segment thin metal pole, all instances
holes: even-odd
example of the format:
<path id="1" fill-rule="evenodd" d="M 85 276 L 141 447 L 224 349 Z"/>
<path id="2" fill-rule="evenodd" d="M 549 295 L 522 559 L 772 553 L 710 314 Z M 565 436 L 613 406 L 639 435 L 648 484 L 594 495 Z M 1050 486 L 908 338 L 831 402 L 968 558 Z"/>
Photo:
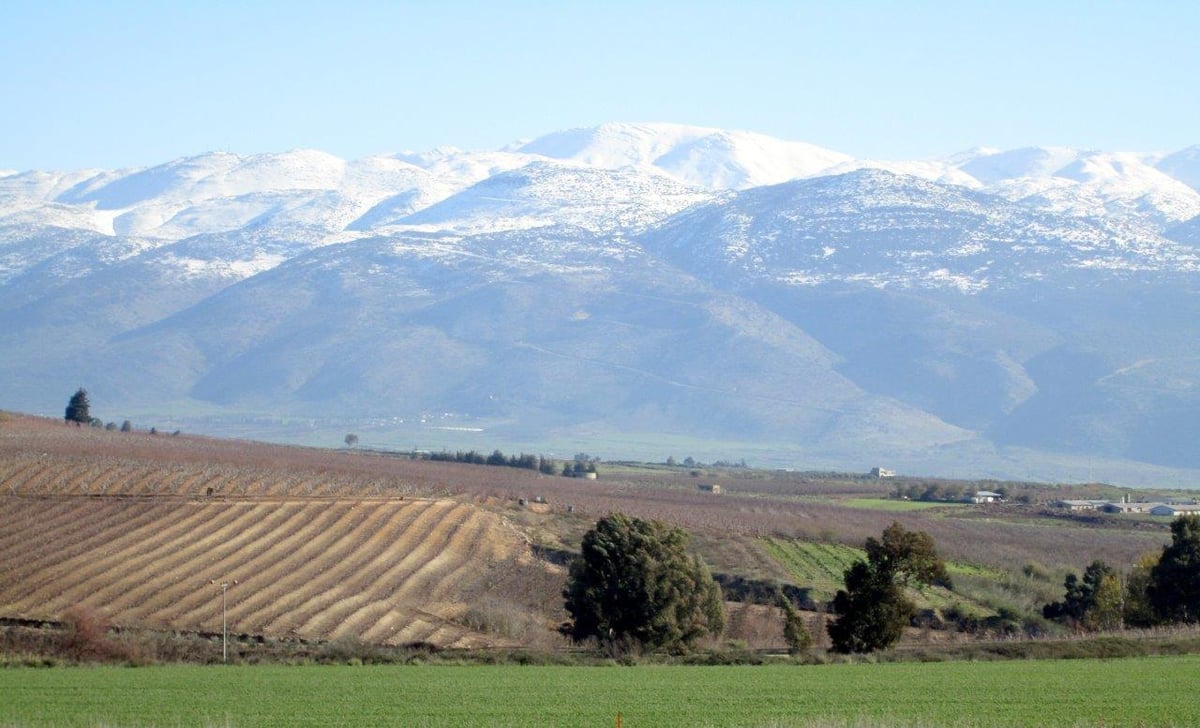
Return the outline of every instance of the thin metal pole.
<path id="1" fill-rule="evenodd" d="M 226 609 L 226 594 L 228 582 L 221 583 L 222 591 L 222 641 L 223 663 L 227 663 L 227 632 Z"/>

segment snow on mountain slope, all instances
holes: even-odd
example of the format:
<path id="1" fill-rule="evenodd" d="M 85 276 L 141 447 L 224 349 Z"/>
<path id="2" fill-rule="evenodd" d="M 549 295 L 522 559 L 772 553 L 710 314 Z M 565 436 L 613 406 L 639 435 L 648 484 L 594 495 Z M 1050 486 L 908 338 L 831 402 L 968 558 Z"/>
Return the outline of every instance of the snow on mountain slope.
<path id="1" fill-rule="evenodd" d="M 1169 155 L 1158 161 L 1156 168 L 1196 190 L 1200 190 L 1200 145 L 1195 145 Z"/>
<path id="2" fill-rule="evenodd" d="M 1049 215 L 960 187 L 877 170 L 861 170 L 838 176 L 815 178 L 744 191 L 680 214 L 646 234 L 647 245 L 692 271 L 718 276 L 731 274 L 795 285 L 813 285 L 838 281 L 883 286 L 981 291 L 995 285 L 1083 268 L 1111 270 L 1200 270 L 1200 261 L 1194 251 L 1163 238 L 1075 217 Z"/>
<path id="3" fill-rule="evenodd" d="M 638 231 L 686 207 L 711 198 L 709 193 L 685 186 L 660 172 L 627 168 L 608 170 L 558 162 L 533 162 L 519 169 L 495 175 L 437 204 L 395 222 L 407 227 L 475 233 L 558 225 L 574 226 L 595 232 Z"/>
<path id="4" fill-rule="evenodd" d="M 822 172 L 821 176 L 839 175 L 859 170 L 882 170 L 893 174 L 911 176 L 935 182 L 962 186 L 971 189 L 979 189 L 982 185 L 979 180 L 950 163 L 936 160 L 915 161 L 852 160 L 837 165 Z"/>
<path id="5" fill-rule="evenodd" d="M 519 147 L 519 151 L 559 159 L 571 160 L 592 166 L 613 169 L 629 166 L 655 166 L 686 184 L 711 190 L 738 189 L 776 183 L 799 177 L 811 176 L 852 158 L 846 155 L 806 143 L 788 142 L 752 132 L 731 131 L 683 125 L 647 123 L 643 124 L 609 124 L 554 133 L 541 137 Z"/>
<path id="6" fill-rule="evenodd" d="M 977 179 L 985 185 L 993 185 L 1006 180 L 1021 178 L 1036 178 L 1052 176 L 1059 170 L 1079 158 L 1079 151 L 1063 147 L 1029 147 L 1004 151 L 993 149 L 982 149 L 960 156 L 959 168 Z"/>
<path id="7" fill-rule="evenodd" d="M 966 158 L 958 168 L 983 182 L 985 191 L 1044 210 L 1078 216 L 1115 218 L 1154 232 L 1161 232 L 1167 227 L 1200 214 L 1200 193 L 1148 163 L 1145 155 L 1074 150 L 1060 147 L 1035 147 L 992 153 L 985 152 Z"/>

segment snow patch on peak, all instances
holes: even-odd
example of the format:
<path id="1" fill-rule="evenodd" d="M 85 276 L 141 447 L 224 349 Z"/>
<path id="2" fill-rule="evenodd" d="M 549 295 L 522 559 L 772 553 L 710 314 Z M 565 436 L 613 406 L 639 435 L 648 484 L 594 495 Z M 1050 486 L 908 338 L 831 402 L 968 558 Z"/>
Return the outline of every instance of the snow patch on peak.
<path id="1" fill-rule="evenodd" d="M 589 128 L 572 129 L 543 136 L 521 147 L 519 151 L 615 170 L 626 166 L 657 167 L 683 183 L 712 190 L 745 188 L 783 182 L 794 178 L 811 176 L 851 159 L 846 155 L 806 143 L 784 141 L 757 133 L 664 123 L 621 124 L 612 123 Z"/>
<path id="2" fill-rule="evenodd" d="M 1077 160 L 1080 154 L 1077 150 L 1063 147 L 1029 147 L 1012 150 L 992 153 L 975 157 L 959 165 L 960 169 L 987 185 L 994 184 L 1014 178 L 1052 176 L 1059 170 Z"/>
<path id="3" fill-rule="evenodd" d="M 454 146 L 445 145 L 421 152 L 407 150 L 391 155 L 392 158 L 423 168 L 427 168 L 438 162 L 465 154 L 462 150 Z"/>

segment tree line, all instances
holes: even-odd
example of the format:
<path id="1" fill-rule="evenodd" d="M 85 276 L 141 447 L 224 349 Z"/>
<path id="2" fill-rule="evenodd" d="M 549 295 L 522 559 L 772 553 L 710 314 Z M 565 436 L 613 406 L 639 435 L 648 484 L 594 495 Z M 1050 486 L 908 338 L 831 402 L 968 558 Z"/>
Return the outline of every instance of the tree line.
<path id="1" fill-rule="evenodd" d="M 725 622 L 719 587 L 700 558 L 686 551 L 687 534 L 659 523 L 614 514 L 602 519 L 584 536 L 581 554 L 572 561 L 563 595 L 570 618 L 561 631 L 576 640 L 594 640 L 611 649 L 654 648 L 682 651 L 690 649 L 701 636 L 719 634 Z M 1094 561 L 1081 578 L 1074 573 L 1066 576 L 1064 600 L 1045 605 L 1043 616 L 1084 630 L 1200 622 L 1200 515 L 1183 515 L 1171 524 L 1172 542 L 1159 553 L 1144 556 L 1125 578 L 1101 561 Z M 879 537 L 865 540 L 866 558 L 858 560 L 844 572 L 844 588 L 838 591 L 832 603 L 835 620 L 826 626 L 834 652 L 863 653 L 891 648 L 917 615 L 917 608 L 907 593 L 913 587 L 936 585 L 953 588 L 946 566 L 929 534 L 892 523 Z M 793 652 L 807 650 L 812 641 L 792 600 L 780 593 L 777 602 L 783 614 L 785 638 Z"/>
<path id="2" fill-rule="evenodd" d="M 569 476 L 585 473 L 597 473 L 595 460 L 584 462 L 579 460 L 563 462 L 560 469 L 557 461 L 544 456 L 522 453 L 518 455 L 507 456 L 497 448 L 488 456 L 474 450 L 449 452 L 447 451 L 431 453 L 427 456 L 430 461 L 454 462 L 483 465 L 509 467 L 532 470 L 545 474 Z"/>
<path id="3" fill-rule="evenodd" d="M 90 410 L 91 405 L 88 392 L 82 386 L 70 398 L 64 412 L 64 421 L 69 424 L 73 423 L 77 426 L 85 425 L 110 431 L 132 432 L 134 428 L 132 422 L 127 419 L 119 426 L 114 422 L 105 423 L 102 419 L 92 416 Z M 157 435 L 158 431 L 156 427 L 151 427 L 148 433 Z M 179 430 L 175 430 L 171 435 L 177 435 L 181 434 Z"/>

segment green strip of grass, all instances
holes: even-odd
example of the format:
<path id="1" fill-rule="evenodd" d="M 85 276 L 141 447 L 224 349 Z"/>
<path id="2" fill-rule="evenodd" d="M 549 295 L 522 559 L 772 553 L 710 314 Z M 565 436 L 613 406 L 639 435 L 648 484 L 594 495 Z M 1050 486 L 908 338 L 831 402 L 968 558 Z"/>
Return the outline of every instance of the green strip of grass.
<path id="1" fill-rule="evenodd" d="M 0 725 L 214 725 L 597 726 L 614 725 L 619 712 L 625 726 L 753 726 L 950 725 L 961 726 L 1194 725 L 1200 717 L 1192 690 L 1200 669 L 1200 656 L 1111 660 L 1030 661 L 966 663 L 727 667 L 646 666 L 630 668 L 581 667 L 385 666 L 74 668 L 0 670 Z M 1130 691 L 1130 675 L 1137 677 L 1135 691 Z"/>
<path id="2" fill-rule="evenodd" d="M 943 509 L 957 509 L 962 507 L 961 505 L 948 503 L 879 498 L 853 498 L 838 501 L 838 504 L 846 507 L 893 512 L 904 512 L 921 511 L 938 508 Z"/>

